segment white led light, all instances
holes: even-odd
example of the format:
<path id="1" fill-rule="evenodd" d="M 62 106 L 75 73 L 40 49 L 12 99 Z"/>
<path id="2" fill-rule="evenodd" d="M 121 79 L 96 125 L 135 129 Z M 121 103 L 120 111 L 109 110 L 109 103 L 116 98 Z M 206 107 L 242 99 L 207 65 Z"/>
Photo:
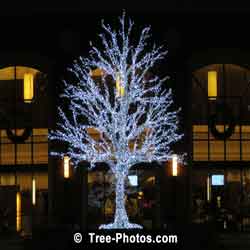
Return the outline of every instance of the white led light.
<path id="1" fill-rule="evenodd" d="M 139 225 L 130 223 L 125 208 L 125 193 L 124 182 L 132 166 L 139 163 L 156 161 L 161 162 L 172 160 L 172 152 L 169 146 L 181 139 L 183 135 L 178 133 L 178 110 L 173 110 L 172 106 L 173 100 L 171 90 L 162 91 L 163 82 L 167 79 L 155 76 L 148 79 L 148 73 L 156 63 L 165 58 L 166 52 L 162 47 L 153 46 L 150 50 L 147 45 L 150 32 L 149 26 L 143 29 L 137 43 L 132 44 L 131 33 L 133 24 L 130 19 L 127 25 L 125 21 L 125 12 L 120 19 L 120 30 L 114 31 L 109 25 L 101 24 L 105 32 L 100 35 L 103 46 L 101 50 L 92 45 L 88 58 L 80 58 L 78 62 L 75 62 L 70 70 L 78 80 L 76 84 L 64 82 L 65 88 L 62 97 L 70 101 L 69 109 L 65 112 L 59 107 L 60 122 L 56 131 L 52 131 L 49 136 L 50 140 L 57 140 L 65 142 L 69 145 L 67 153 L 75 167 L 82 161 L 90 162 L 90 168 L 94 167 L 97 162 L 106 162 L 116 178 L 116 206 L 114 222 L 107 225 L 101 225 L 100 228 L 143 228 Z M 101 83 L 97 83 L 90 73 L 92 69 L 100 69 L 103 73 Z M 98 133 L 98 138 L 94 138 L 89 131 L 94 128 Z M 52 152 L 51 155 L 63 157 L 64 152 Z M 110 78 L 117 87 L 111 86 Z"/>

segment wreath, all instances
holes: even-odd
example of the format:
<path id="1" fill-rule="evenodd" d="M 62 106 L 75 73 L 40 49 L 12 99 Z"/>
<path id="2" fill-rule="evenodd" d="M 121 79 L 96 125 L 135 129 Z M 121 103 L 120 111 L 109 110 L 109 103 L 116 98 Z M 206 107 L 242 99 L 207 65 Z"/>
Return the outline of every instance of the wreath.
<path id="1" fill-rule="evenodd" d="M 25 141 L 26 140 L 31 136 L 32 132 L 32 128 L 30 127 L 26 127 L 21 135 L 15 135 L 10 128 L 7 128 L 6 131 L 8 138 L 14 143 L 24 143 Z"/>
<path id="2" fill-rule="evenodd" d="M 225 104 L 217 104 L 216 108 L 217 112 L 216 113 L 211 115 L 209 121 L 209 127 L 210 131 L 215 138 L 219 140 L 225 140 L 231 137 L 235 130 L 235 126 L 236 124 L 235 119 L 232 115 L 232 113 L 228 106 Z M 226 127 L 224 132 L 219 132 L 216 127 L 218 115 L 218 113 L 221 113 L 225 115 L 224 120 L 225 124 L 226 122 L 230 125 L 227 127 Z"/>
<path id="3" fill-rule="evenodd" d="M 21 135 L 17 135 L 13 133 L 10 127 L 11 127 L 9 119 L 7 119 L 7 117 L 4 111 L 0 110 L 0 119 L 1 123 L 5 124 L 6 128 L 7 126 L 6 131 L 7 137 L 14 143 L 23 143 L 31 136 L 32 132 L 32 127 L 26 127 Z"/>

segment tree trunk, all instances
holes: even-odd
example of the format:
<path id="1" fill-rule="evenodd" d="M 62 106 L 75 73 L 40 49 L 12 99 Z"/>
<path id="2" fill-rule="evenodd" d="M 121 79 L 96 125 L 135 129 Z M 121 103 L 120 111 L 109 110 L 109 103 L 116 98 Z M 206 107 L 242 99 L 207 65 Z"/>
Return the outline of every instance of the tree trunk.
<path id="1" fill-rule="evenodd" d="M 117 226 L 122 228 L 126 228 L 126 224 L 130 223 L 129 222 L 125 206 L 125 182 L 126 174 L 125 174 L 122 172 L 118 172 L 116 175 L 116 202 L 115 219 L 114 221 Z"/>
<path id="2" fill-rule="evenodd" d="M 138 225 L 139 224 L 130 223 L 128 217 L 125 207 L 125 180 L 128 174 L 128 168 L 125 167 L 127 166 L 118 165 L 113 173 L 115 174 L 116 182 L 116 202 L 115 215 L 114 222 L 109 224 L 105 224 L 100 226 L 99 229 L 126 229 L 130 228 L 137 229 L 142 229 L 142 226 Z"/>

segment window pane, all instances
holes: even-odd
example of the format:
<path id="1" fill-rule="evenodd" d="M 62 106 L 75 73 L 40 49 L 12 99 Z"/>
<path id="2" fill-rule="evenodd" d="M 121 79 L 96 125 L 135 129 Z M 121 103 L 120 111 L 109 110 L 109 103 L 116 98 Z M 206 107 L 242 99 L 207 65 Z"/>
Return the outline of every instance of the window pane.
<path id="1" fill-rule="evenodd" d="M 228 139 L 233 140 L 231 139 L 236 140 L 240 140 L 240 126 L 235 126 L 235 128 L 234 132 L 230 138 Z"/>
<path id="2" fill-rule="evenodd" d="M 227 151 L 226 159 L 229 160 L 240 160 L 240 145 L 239 141 L 227 141 L 226 144 L 226 153 Z"/>
<path id="3" fill-rule="evenodd" d="M 250 140 L 250 126 L 242 126 L 242 139 L 246 139 Z"/>
<path id="4" fill-rule="evenodd" d="M 18 180 L 17 181 L 21 191 L 31 191 L 31 189 L 32 177 L 30 173 L 18 173 L 17 178 Z"/>
<path id="5" fill-rule="evenodd" d="M 210 160 L 215 160 L 213 161 L 220 160 L 224 160 L 224 141 L 219 141 L 219 140 L 217 141 L 210 141 Z"/>
<path id="6" fill-rule="evenodd" d="M 207 141 L 208 135 L 208 126 L 204 125 L 194 125 L 193 128 L 193 139 L 206 139 Z"/>
<path id="7" fill-rule="evenodd" d="M 5 164 L 7 165 L 16 163 L 15 162 L 15 149 L 14 144 L 2 144 L 1 147 L 1 164 L 5 165 Z"/>
<path id="8" fill-rule="evenodd" d="M 38 143 L 33 145 L 34 153 L 34 162 L 35 164 L 39 164 L 48 163 L 48 144 L 46 143 Z"/>
<path id="9" fill-rule="evenodd" d="M 15 185 L 15 176 L 12 174 L 1 174 L 0 179 L 0 185 Z"/>
<path id="10" fill-rule="evenodd" d="M 34 175 L 36 182 L 36 189 L 39 190 L 44 189 L 48 189 L 48 174 L 46 173 L 35 173 Z"/>
<path id="11" fill-rule="evenodd" d="M 7 137 L 7 134 L 5 129 L 1 130 L 1 143 L 12 143 L 10 139 Z"/>
<path id="12" fill-rule="evenodd" d="M 193 144 L 193 159 L 196 161 L 203 161 L 208 160 L 208 145 L 207 141 L 194 141 Z"/>
<path id="13" fill-rule="evenodd" d="M 250 160 L 250 141 L 245 141 L 243 142 L 242 143 L 242 160 Z"/>
<path id="14" fill-rule="evenodd" d="M 31 152 L 31 144 L 17 144 L 17 164 L 30 164 L 32 163 Z"/>
<path id="15" fill-rule="evenodd" d="M 33 129 L 33 139 L 34 143 L 37 142 L 47 142 L 48 140 L 48 129 L 40 128 L 38 129 Z"/>

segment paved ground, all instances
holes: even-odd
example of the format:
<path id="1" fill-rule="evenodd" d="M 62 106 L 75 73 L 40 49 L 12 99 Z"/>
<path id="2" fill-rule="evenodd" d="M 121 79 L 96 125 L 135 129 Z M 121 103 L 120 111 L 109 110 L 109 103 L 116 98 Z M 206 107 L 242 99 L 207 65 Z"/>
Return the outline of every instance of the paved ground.
<path id="1" fill-rule="evenodd" d="M 13 234 L 14 235 L 2 235 L 1 233 L 0 238 L 0 250 L 25 250 L 24 248 L 23 239 L 17 235 Z"/>
<path id="2" fill-rule="evenodd" d="M 221 249 L 230 250 L 249 250 L 250 248 L 250 233 L 243 233 L 237 232 L 239 233 L 229 233 L 221 234 L 219 237 L 219 241 L 221 248 Z"/>

